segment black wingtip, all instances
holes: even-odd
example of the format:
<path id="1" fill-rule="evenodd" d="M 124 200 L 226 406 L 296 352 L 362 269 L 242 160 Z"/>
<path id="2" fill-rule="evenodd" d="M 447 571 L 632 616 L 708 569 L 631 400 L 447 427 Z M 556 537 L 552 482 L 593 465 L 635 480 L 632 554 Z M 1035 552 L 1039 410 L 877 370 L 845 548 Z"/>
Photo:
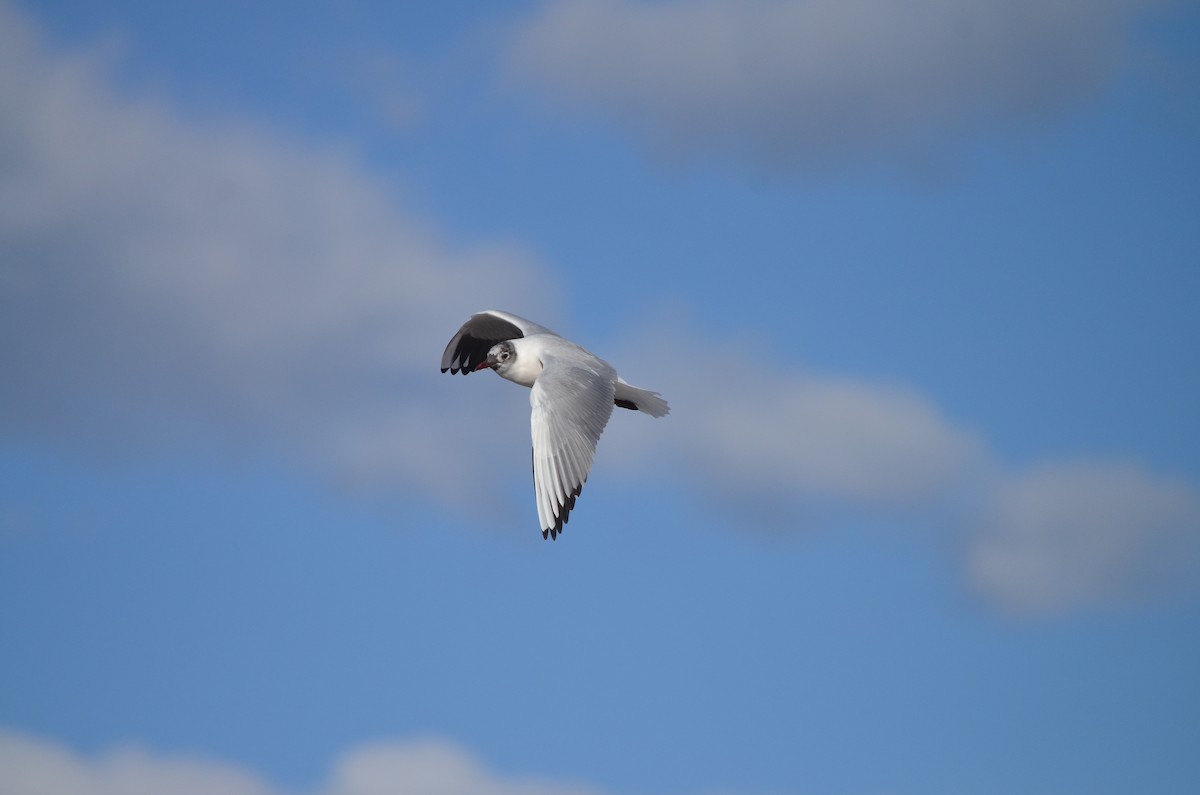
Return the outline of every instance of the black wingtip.
<path id="1" fill-rule="evenodd" d="M 563 532 L 569 520 L 571 513 L 582 490 L 584 484 L 579 484 L 560 507 L 561 509 L 557 517 L 553 526 L 542 530 L 544 539 L 556 540 L 557 536 Z"/>

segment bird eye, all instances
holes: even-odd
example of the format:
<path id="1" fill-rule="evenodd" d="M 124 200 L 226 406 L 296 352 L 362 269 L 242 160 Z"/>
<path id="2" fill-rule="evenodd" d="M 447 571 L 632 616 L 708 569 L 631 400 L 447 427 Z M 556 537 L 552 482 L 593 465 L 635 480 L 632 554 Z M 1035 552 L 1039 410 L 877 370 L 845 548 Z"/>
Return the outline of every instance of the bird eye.
<path id="1" fill-rule="evenodd" d="M 507 360 L 509 358 L 509 354 L 507 352 L 503 352 L 501 355 L 501 359 L 503 360 Z"/>

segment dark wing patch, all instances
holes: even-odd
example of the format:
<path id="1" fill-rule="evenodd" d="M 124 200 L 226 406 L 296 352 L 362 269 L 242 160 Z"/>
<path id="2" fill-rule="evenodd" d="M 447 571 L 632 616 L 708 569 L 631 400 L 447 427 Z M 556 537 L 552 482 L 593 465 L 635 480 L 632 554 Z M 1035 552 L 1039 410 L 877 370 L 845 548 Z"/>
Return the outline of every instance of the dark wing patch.
<path id="1" fill-rule="evenodd" d="M 631 410 L 639 410 L 639 407 L 631 401 L 614 397 L 614 404 L 618 407 Z"/>
<path id="2" fill-rule="evenodd" d="M 487 313 L 479 313 L 471 317 L 452 338 L 445 349 L 441 362 L 441 372 L 469 374 L 482 362 L 486 359 L 488 352 L 497 342 L 524 337 L 523 331 L 517 326 L 506 320 Z"/>
<path id="3" fill-rule="evenodd" d="M 542 531 L 544 539 L 556 540 L 557 535 L 561 533 L 565 524 L 568 523 L 570 511 L 575 507 L 576 499 L 580 496 L 583 486 L 581 482 L 569 496 L 566 502 L 560 506 L 561 510 L 554 524 L 551 528 L 544 528 Z M 531 449 L 531 471 L 534 471 L 533 452 Z"/>
<path id="4" fill-rule="evenodd" d="M 579 484 L 560 507 L 560 512 L 553 527 L 542 530 L 544 539 L 556 540 L 557 535 L 563 532 L 564 525 L 569 522 L 569 515 L 575 506 L 576 500 L 580 495 L 584 484 Z"/>

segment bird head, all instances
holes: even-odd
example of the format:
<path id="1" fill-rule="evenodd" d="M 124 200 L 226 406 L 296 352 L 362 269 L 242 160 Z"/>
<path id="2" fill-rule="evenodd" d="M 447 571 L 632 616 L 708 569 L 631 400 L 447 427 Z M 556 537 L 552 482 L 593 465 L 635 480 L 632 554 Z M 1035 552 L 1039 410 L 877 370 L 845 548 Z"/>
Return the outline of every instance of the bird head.
<path id="1" fill-rule="evenodd" d="M 510 341 L 503 341 L 493 346 L 489 351 L 486 359 L 477 366 L 476 370 L 489 368 L 501 373 L 507 369 L 515 359 L 516 353 L 515 348 Z"/>

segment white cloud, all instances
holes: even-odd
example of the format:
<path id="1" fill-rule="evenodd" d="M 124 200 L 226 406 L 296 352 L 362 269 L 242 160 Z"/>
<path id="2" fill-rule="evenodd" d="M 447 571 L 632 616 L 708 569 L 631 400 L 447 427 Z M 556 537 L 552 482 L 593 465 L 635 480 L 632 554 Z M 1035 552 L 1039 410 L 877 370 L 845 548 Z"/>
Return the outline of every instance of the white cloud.
<path id="1" fill-rule="evenodd" d="M 121 748 L 90 759 L 81 756 L 61 745 L 9 731 L 0 731 L 0 795 L 190 795 L 282 795 L 279 791 L 267 785 L 251 773 L 231 765 L 193 757 L 176 756 L 172 757 L 156 756 L 138 748 Z"/>
<path id="2" fill-rule="evenodd" d="M 623 353 L 620 360 L 655 375 L 654 387 L 688 399 L 674 403 L 670 425 L 650 434 L 632 423 L 615 423 L 606 434 L 604 455 L 619 457 L 623 471 L 665 455 L 670 469 L 690 471 L 705 494 L 734 499 L 747 523 L 786 515 L 788 523 L 815 504 L 901 511 L 935 522 L 950 521 L 966 536 L 964 567 L 970 586 L 1001 610 L 1027 615 L 1050 614 L 1168 592 L 1192 580 L 1200 570 L 1200 497 L 1190 482 L 1151 474 L 1135 462 L 1080 460 L 1007 473 L 977 433 L 943 415 L 928 399 L 898 386 L 812 374 L 749 360 L 743 346 L 686 343 L 677 318 L 674 331 L 644 329 L 640 336 L 659 343 Z M 677 355 L 689 348 L 703 350 L 705 368 Z"/>
<path id="3" fill-rule="evenodd" d="M 513 79 L 537 87 L 562 104 L 611 116 L 669 151 L 721 149 L 758 161 L 812 164 L 849 154 L 928 147 L 964 126 L 1018 118 L 1075 101 L 1102 86 L 1125 55 L 1128 20 L 1147 2 L 1133 0 L 769 0 L 564 0 L 550 3 L 514 31 L 506 55 Z"/>
<path id="4" fill-rule="evenodd" d="M 644 328 L 638 350 L 627 349 L 618 359 L 635 384 L 634 372 L 653 373 L 651 386 L 667 395 L 688 396 L 674 402 L 670 420 L 651 434 L 629 422 L 611 425 L 604 442 L 623 457 L 624 468 L 665 448 L 676 464 L 692 470 L 708 483 L 719 483 L 721 491 L 758 500 L 783 493 L 794 504 L 816 500 L 895 508 L 929 505 L 957 485 L 964 474 L 978 472 L 987 453 L 973 432 L 946 419 L 928 400 L 904 387 L 805 372 L 792 365 L 780 367 L 751 359 L 745 346 L 699 342 L 705 335 L 678 317 L 671 328 Z M 702 351 L 704 367 L 678 353 L 688 349 Z"/>
<path id="5" fill-rule="evenodd" d="M 137 747 L 124 747 L 90 757 L 78 754 L 60 745 L 12 731 L 0 731 L 0 795 L 214 795 L 285 795 L 284 791 L 264 781 L 256 774 L 232 764 L 196 756 L 156 754 Z M 438 740 L 414 740 L 377 743 L 350 750 L 336 761 L 329 782 L 313 790 L 313 795 L 598 795 L 600 791 L 575 784 L 502 774 L 484 767 L 470 752 L 450 742 Z"/>
<path id="6" fill-rule="evenodd" d="M 373 483 L 462 506 L 462 483 L 498 489 L 508 484 L 488 475 L 498 461 L 513 463 L 514 479 L 527 473 L 526 395 L 491 378 L 474 377 L 469 385 L 436 371 L 441 349 L 486 284 L 488 303 L 552 323 L 555 282 L 526 252 L 505 245 L 463 250 L 447 242 L 348 157 L 245 125 L 190 122 L 164 103 L 132 100 L 112 87 L 96 57 L 49 55 L 23 16 L 0 3 L 0 239 L 0 434 L 90 451 L 193 450 L 200 443 L 287 456 L 334 478 Z M 1146 476 L 1133 467 L 1097 467 L 1003 476 L 976 432 L 943 416 L 931 400 L 903 387 L 810 373 L 748 356 L 749 345 L 717 344 L 681 321 L 639 335 L 639 346 L 613 358 L 632 382 L 662 391 L 674 406 L 670 418 L 656 422 L 620 411 L 606 434 L 597 462 L 667 461 L 665 470 L 687 470 L 697 491 L 759 505 L 767 495 L 789 510 L 816 502 L 932 513 L 946 501 L 971 502 L 975 493 L 993 496 L 964 509 L 978 527 L 968 565 L 978 588 L 1002 604 L 1033 611 L 1093 603 L 1126 592 L 1162 562 L 1179 558 L 1174 538 L 1195 538 L 1195 488 Z M 725 374 L 678 359 L 684 349 L 702 350 Z M 511 495 L 534 534 L 527 491 Z M 1104 505 L 1101 519 L 1088 519 L 1087 509 Z M 485 420 L 499 410 L 512 421 Z"/>
<path id="7" fill-rule="evenodd" d="M 674 430 L 678 446 L 710 469 L 712 478 L 755 490 L 788 489 L 801 498 L 827 498 L 871 504 L 910 504 L 930 499 L 950 485 L 978 452 L 971 434 L 946 422 L 929 402 L 906 389 L 825 377 L 811 377 L 793 373 L 775 375 L 747 373 L 735 387 L 710 391 L 690 422 L 680 422 Z"/>
<path id="8" fill-rule="evenodd" d="M 546 781 L 528 777 L 503 776 L 487 769 L 469 753 L 460 747 L 444 741 L 425 740 L 405 743 L 381 743 L 360 748 L 344 755 L 337 764 L 331 785 L 321 795 L 460 795 L 599 795 L 597 790 L 573 784 Z"/>
<path id="9" fill-rule="evenodd" d="M 1200 556 L 1200 499 L 1189 483 L 1155 476 L 1128 462 L 1077 461 L 1044 466 L 1000 480 L 981 512 L 979 534 L 968 551 L 971 581 L 998 605 L 1024 612 L 1057 612 L 1088 604 L 1109 602 L 1174 587 L 1196 571 Z"/>
<path id="10" fill-rule="evenodd" d="M 394 470 L 401 482 L 430 487 L 449 464 L 436 458 L 442 444 L 413 449 L 405 430 L 451 425 L 455 398 L 433 399 L 439 349 L 487 284 L 488 299 L 509 307 L 554 305 L 554 297 L 529 253 L 505 244 L 464 250 L 442 240 L 432 225 L 405 211 L 389 190 L 346 156 L 244 124 L 191 122 L 163 102 L 134 100 L 113 88 L 97 55 L 50 56 L 27 21 L 8 5 L 0 5 L 0 159 L 6 164 L 0 195 L 0 358 L 6 375 L 0 387 L 0 428 L 9 433 L 87 441 L 112 450 L 207 437 L 221 443 L 280 446 L 339 474 Z"/>

